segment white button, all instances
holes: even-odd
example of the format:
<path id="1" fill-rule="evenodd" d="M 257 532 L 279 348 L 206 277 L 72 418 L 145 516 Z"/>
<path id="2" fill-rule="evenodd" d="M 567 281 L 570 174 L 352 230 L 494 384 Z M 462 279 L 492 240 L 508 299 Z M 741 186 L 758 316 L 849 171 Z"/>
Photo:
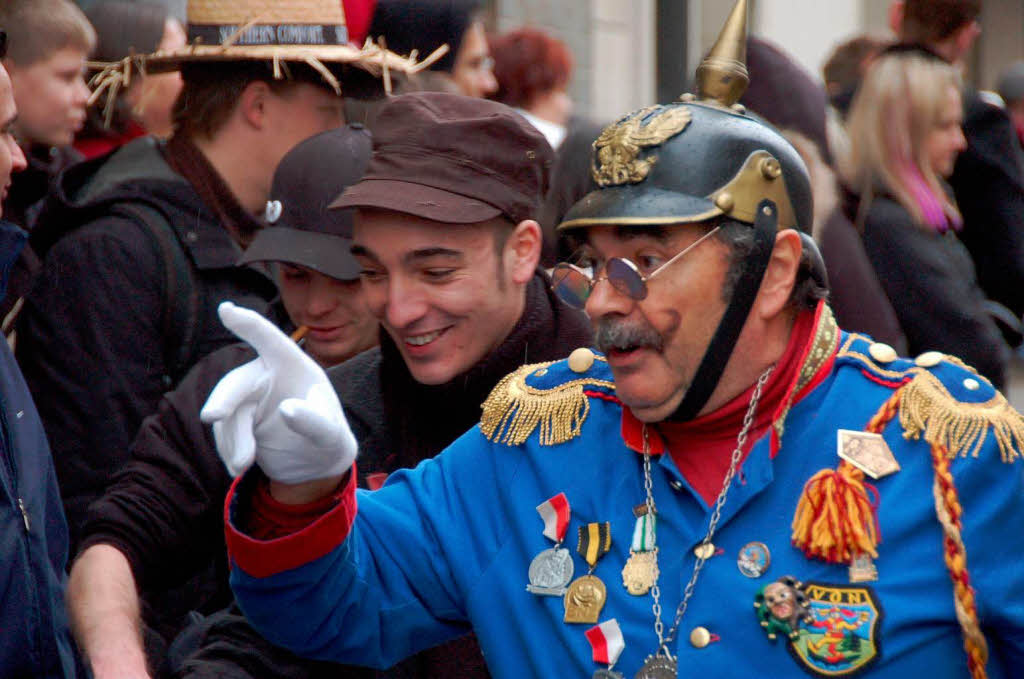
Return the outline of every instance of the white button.
<path id="1" fill-rule="evenodd" d="M 709 559 L 714 556 L 716 548 L 714 544 L 710 543 L 705 544 L 703 543 L 694 548 L 694 553 L 698 558 L 702 558 L 705 560 Z"/>
<path id="2" fill-rule="evenodd" d="M 16 413 L 16 417 L 19 419 L 23 418 L 24 414 L 24 411 L 19 411 Z"/>
<path id="3" fill-rule="evenodd" d="M 869 348 L 869 353 L 874 360 L 884 363 L 889 363 L 897 359 L 898 355 L 892 347 L 883 343 L 874 343 Z"/>
<path id="4" fill-rule="evenodd" d="M 683 489 L 683 485 L 681 481 L 677 480 L 673 480 L 670 484 L 672 488 L 678 491 L 682 490 Z"/>
<path id="5" fill-rule="evenodd" d="M 690 641 L 695 648 L 702 649 L 708 646 L 711 641 L 711 634 L 705 627 L 699 626 L 691 630 Z"/>
<path id="6" fill-rule="evenodd" d="M 568 358 L 568 364 L 571 370 L 576 373 L 583 373 L 589 370 L 593 365 L 595 358 L 594 353 L 588 348 L 582 347 L 573 351 Z"/>
<path id="7" fill-rule="evenodd" d="M 964 380 L 963 385 L 965 388 L 972 391 L 980 389 L 980 382 L 972 378 L 968 378 Z"/>
<path id="8" fill-rule="evenodd" d="M 915 364 L 921 367 L 928 368 L 937 366 L 943 359 L 943 354 L 936 351 L 929 351 L 922 354 L 915 359 Z"/>

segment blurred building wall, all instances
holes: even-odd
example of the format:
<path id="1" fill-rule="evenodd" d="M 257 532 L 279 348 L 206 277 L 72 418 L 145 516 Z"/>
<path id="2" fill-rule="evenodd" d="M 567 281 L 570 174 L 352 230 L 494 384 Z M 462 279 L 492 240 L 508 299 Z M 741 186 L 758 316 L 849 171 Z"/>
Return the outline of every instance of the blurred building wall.
<path id="1" fill-rule="evenodd" d="M 654 100 L 655 82 L 655 0 L 492 0 L 493 23 L 499 31 L 530 25 L 541 27 L 567 43 L 576 58 L 576 72 L 570 91 L 579 112 L 599 121 L 610 121 L 631 110 L 650 103 Z"/>

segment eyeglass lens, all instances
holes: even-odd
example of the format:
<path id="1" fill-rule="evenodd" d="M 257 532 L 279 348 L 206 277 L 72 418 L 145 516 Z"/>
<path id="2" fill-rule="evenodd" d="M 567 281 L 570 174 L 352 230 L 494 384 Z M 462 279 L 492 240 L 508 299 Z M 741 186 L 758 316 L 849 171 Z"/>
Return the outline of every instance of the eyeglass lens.
<path id="1" fill-rule="evenodd" d="M 552 273 L 552 288 L 561 299 L 574 308 L 584 308 L 596 281 L 581 269 L 569 264 L 562 263 L 557 265 Z M 612 258 L 606 264 L 603 278 L 607 278 L 609 282 L 619 293 L 638 301 L 645 299 L 647 294 L 646 285 L 643 278 L 629 260 L 618 258 Z"/>

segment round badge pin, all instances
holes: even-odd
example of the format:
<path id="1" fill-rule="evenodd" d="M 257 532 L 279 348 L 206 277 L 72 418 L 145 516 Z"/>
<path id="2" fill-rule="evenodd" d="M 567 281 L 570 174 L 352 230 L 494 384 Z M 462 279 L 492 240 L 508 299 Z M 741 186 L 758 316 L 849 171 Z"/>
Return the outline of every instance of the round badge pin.
<path id="1" fill-rule="evenodd" d="M 771 559 L 770 552 L 767 546 L 763 543 L 754 541 L 747 544 L 740 549 L 737 561 L 737 565 L 741 573 L 748 578 L 758 578 L 764 575 L 767 571 L 769 567 Z"/>

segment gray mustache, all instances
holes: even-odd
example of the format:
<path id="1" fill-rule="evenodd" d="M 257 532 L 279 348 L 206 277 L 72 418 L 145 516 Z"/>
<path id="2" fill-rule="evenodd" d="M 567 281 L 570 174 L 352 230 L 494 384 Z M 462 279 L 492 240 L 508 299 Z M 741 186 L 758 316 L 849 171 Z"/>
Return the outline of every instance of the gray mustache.
<path id="1" fill-rule="evenodd" d="M 602 318 L 597 321 L 595 333 L 595 345 L 603 354 L 613 349 L 622 350 L 632 348 L 649 348 L 660 352 L 663 347 L 663 338 L 651 325 L 643 324 L 627 323 L 609 318 Z"/>

